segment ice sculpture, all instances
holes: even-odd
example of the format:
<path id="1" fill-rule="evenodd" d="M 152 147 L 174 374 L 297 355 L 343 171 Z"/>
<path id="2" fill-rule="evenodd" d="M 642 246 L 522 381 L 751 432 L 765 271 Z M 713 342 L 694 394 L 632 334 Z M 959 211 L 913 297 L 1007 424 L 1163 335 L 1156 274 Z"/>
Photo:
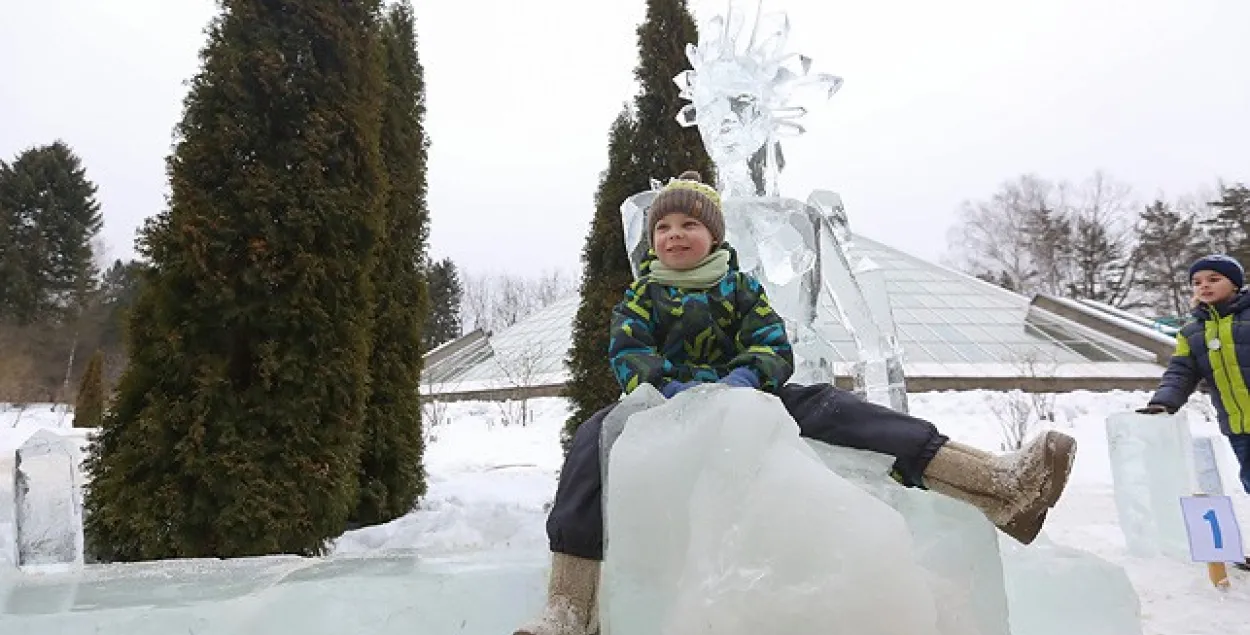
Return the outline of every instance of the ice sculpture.
<path id="1" fill-rule="evenodd" d="M 730 0 L 726 13 L 700 28 L 700 41 L 686 49 L 692 68 L 675 77 L 683 98 L 692 101 L 677 114 L 680 124 L 697 127 L 717 170 L 717 185 L 723 196 L 727 239 L 738 250 L 740 268 L 758 277 L 785 321 L 796 356 L 795 380 L 806 383 L 832 382 L 842 357 L 822 330 L 823 315 L 836 315 L 856 344 L 856 360 L 847 371 L 854 375 L 856 390 L 873 402 L 907 411 L 901 354 L 884 286 L 870 267 L 864 271 L 876 287 L 868 292 L 856 273 L 865 268 L 853 264 L 847 218 L 839 196 L 827 191 L 813 191 L 806 202 L 781 196 L 777 180 L 783 163 L 779 138 L 803 133 L 799 120 L 808 110 L 795 102 L 806 94 L 828 99 L 843 85 L 841 77 L 811 72 L 811 59 L 785 51 L 790 26 L 784 13 L 767 13 L 758 5 L 746 41 L 740 41 L 746 26 L 745 2 Z M 644 216 L 659 184 L 654 182 L 652 191 L 636 193 L 621 205 L 626 247 L 636 270 L 648 247 Z"/>
<path id="2" fill-rule="evenodd" d="M 81 565 L 83 561 L 83 545 L 81 511 L 74 463 L 75 449 L 71 441 L 48 430 L 38 430 L 16 451 L 16 528 L 18 563 L 23 566 L 48 565 Z"/>
<path id="3" fill-rule="evenodd" d="M 769 633 L 824 635 L 832 629 L 864 635 L 970 635 L 980 632 L 958 617 L 940 618 L 933 585 L 941 582 L 918 564 L 909 529 L 898 512 L 825 466 L 799 434 L 797 427 L 777 398 L 757 391 L 716 386 L 699 386 L 666 402 L 646 384 L 627 396 L 621 406 L 644 405 L 630 416 L 611 450 L 606 487 L 608 548 L 604 567 L 601 615 L 603 635 L 751 635 Z"/>
<path id="4" fill-rule="evenodd" d="M 1130 552 L 1145 557 L 1163 555 L 1187 561 L 1189 557 L 1188 541 L 1180 506 L 1179 499 L 1197 492 L 1192 439 L 1185 415 L 1150 415 L 1127 412 L 1107 417 L 1106 428 L 1118 518 Z"/>
<path id="5" fill-rule="evenodd" d="M 1123 568 L 1086 551 L 1051 543 L 1043 536 L 1026 549 L 1008 539 L 1002 540 L 1003 567 L 1010 607 L 1011 635 L 1095 634 L 1100 635 L 1142 635 L 1141 606 L 1137 593 Z"/>

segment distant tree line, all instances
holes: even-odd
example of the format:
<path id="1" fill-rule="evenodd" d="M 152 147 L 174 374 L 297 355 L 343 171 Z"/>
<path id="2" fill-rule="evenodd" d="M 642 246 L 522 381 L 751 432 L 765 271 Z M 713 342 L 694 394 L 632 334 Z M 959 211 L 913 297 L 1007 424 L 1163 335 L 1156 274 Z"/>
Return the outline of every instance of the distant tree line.
<path id="1" fill-rule="evenodd" d="M 1029 174 L 1004 183 L 986 199 L 965 201 L 960 210 L 960 220 L 949 235 L 949 259 L 962 270 L 1010 290 L 1025 294 L 1043 293 L 1098 301 L 1153 317 L 1180 317 L 1188 313 L 1191 291 L 1187 273 L 1188 265 L 1200 255 L 1219 252 L 1250 263 L 1250 189 L 1244 183 L 1220 183 L 1211 191 L 1196 192 L 1170 200 L 1159 198 L 1143 202 L 1135 198 L 1130 188 L 1099 171 L 1080 184 L 1052 182 Z"/>

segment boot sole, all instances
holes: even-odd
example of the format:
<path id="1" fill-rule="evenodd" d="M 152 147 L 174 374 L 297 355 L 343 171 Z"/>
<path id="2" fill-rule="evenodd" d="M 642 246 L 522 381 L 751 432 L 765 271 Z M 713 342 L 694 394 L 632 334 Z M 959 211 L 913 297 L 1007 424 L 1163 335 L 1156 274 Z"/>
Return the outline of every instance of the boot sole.
<path id="1" fill-rule="evenodd" d="M 1052 476 L 1040 497 L 1031 507 L 1012 520 L 1000 527 L 1003 532 L 1021 544 L 1030 545 L 1040 533 L 1050 508 L 1054 507 L 1065 490 L 1074 464 L 1076 448 L 1076 441 L 1071 437 L 1055 431 L 1046 431 L 1041 441 L 1043 448 L 1043 463 L 1046 469 Z"/>
<path id="2" fill-rule="evenodd" d="M 1043 498 L 1048 508 L 1054 508 L 1066 488 L 1074 464 L 1077 444 L 1075 439 L 1067 435 L 1054 431 L 1047 431 L 1044 443 L 1045 454 L 1044 461 L 1049 472 L 1052 476 L 1049 486 L 1043 494 Z"/>

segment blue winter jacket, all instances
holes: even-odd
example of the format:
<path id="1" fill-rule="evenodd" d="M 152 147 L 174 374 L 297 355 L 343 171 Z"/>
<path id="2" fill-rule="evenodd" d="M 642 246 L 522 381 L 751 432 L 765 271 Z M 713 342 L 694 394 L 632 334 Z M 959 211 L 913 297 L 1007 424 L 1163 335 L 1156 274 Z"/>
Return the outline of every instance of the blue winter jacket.
<path id="1" fill-rule="evenodd" d="M 1214 388 L 1211 395 L 1223 434 L 1250 434 L 1250 392 L 1247 388 L 1247 379 L 1250 375 L 1250 292 L 1242 291 L 1229 301 L 1213 306 L 1201 305 L 1192 312 L 1195 320 L 1185 325 L 1178 334 L 1176 349 L 1150 403 L 1164 406 L 1173 412 L 1186 402 L 1201 378 Z"/>

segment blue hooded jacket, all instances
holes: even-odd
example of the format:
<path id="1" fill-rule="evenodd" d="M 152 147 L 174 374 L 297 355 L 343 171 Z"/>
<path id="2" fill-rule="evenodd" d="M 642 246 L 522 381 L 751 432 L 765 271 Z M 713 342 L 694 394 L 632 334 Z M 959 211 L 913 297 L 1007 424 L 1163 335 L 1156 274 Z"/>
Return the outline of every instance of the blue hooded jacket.
<path id="1" fill-rule="evenodd" d="M 1214 306 L 1201 305 L 1192 312 L 1195 320 L 1185 325 L 1177 335 L 1177 347 L 1149 404 L 1163 405 L 1173 412 L 1185 404 L 1201 378 L 1216 388 L 1211 395 L 1223 434 L 1250 434 L 1250 392 L 1245 378 L 1250 377 L 1250 292 L 1242 291 L 1229 300 Z"/>

